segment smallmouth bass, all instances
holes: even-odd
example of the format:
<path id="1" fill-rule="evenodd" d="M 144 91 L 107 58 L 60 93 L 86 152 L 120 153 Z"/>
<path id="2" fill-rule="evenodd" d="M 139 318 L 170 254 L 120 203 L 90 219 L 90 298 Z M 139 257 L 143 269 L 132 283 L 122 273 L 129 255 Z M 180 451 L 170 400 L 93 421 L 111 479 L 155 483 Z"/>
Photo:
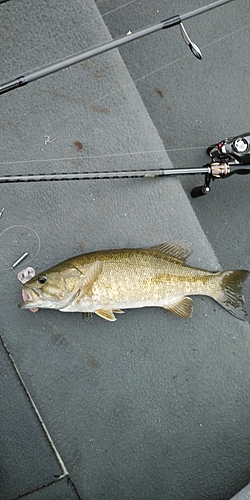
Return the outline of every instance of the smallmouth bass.
<path id="1" fill-rule="evenodd" d="M 115 313 L 123 313 L 123 309 L 147 307 L 161 307 L 183 318 L 192 317 L 193 301 L 188 295 L 207 295 L 214 299 L 230 313 L 243 321 L 247 314 L 244 308 L 245 301 L 241 291 L 242 285 L 248 274 L 247 270 L 225 271 L 211 272 L 186 265 L 185 261 L 192 251 L 192 247 L 189 243 L 182 241 L 173 241 L 152 247 L 143 249 L 122 249 L 91 252 L 71 258 L 38 274 L 22 286 L 23 302 L 18 306 L 22 309 L 34 309 L 38 308 L 55 309 L 64 312 L 75 312 L 94 313 L 107 320 L 116 321 Z"/>

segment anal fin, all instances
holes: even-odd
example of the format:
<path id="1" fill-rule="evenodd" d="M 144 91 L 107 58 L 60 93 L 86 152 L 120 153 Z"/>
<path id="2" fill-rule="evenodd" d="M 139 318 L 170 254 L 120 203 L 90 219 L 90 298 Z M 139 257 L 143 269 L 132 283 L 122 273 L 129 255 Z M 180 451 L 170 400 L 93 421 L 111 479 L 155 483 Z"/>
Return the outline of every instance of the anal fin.
<path id="1" fill-rule="evenodd" d="M 164 308 L 179 316 L 183 318 L 188 318 L 192 316 L 193 306 L 193 301 L 190 297 L 185 297 L 180 300 L 179 301 L 167 306 L 164 306 Z"/>
<path id="2" fill-rule="evenodd" d="M 113 310 L 107 309 L 99 309 L 94 311 L 95 313 L 96 314 L 106 320 L 111 321 L 116 321 L 116 319 L 112 311 Z"/>

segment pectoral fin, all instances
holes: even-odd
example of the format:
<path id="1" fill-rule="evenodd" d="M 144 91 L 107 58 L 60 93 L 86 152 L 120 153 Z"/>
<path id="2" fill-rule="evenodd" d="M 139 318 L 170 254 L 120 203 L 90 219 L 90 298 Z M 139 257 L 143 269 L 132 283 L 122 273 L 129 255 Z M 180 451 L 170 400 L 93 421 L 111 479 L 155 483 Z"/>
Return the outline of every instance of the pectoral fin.
<path id="1" fill-rule="evenodd" d="M 185 297 L 173 304 L 166 306 L 164 306 L 164 308 L 179 316 L 183 318 L 188 318 L 192 316 L 193 306 L 193 301 L 190 297 Z"/>
<path id="2" fill-rule="evenodd" d="M 111 321 L 116 321 L 116 319 L 112 311 L 113 310 L 105 309 L 100 309 L 93 312 L 96 312 L 94 313 L 106 320 Z"/>
<path id="3" fill-rule="evenodd" d="M 90 265 L 90 266 L 86 272 L 81 278 L 81 281 L 86 288 L 85 289 L 85 293 L 90 296 L 92 295 L 92 287 L 102 270 L 103 265 L 101 261 L 97 261 Z"/>

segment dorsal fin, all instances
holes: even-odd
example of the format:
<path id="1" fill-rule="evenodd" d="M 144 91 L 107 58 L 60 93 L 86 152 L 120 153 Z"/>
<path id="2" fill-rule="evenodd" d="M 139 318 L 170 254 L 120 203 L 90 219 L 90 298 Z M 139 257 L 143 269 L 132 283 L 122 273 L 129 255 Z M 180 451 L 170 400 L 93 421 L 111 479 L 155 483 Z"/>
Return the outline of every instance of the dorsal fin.
<path id="1" fill-rule="evenodd" d="M 148 248 L 149 251 L 151 251 L 168 256 L 172 257 L 179 260 L 184 263 L 187 258 L 192 252 L 192 244 L 189 243 L 185 241 L 178 240 L 174 240 L 152 247 Z"/>

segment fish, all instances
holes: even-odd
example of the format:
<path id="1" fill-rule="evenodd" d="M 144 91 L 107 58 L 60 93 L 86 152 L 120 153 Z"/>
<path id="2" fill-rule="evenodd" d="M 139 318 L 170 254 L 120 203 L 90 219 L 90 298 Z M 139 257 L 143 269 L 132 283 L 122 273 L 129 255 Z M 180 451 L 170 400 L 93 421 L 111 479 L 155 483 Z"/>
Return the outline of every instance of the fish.
<path id="1" fill-rule="evenodd" d="M 41 308 L 58 310 L 64 312 L 94 313 L 104 319 L 110 321 L 116 321 L 116 314 L 122 314 L 125 309 L 148 307 L 160 307 L 183 318 L 191 317 L 193 309 L 193 300 L 189 295 L 203 295 L 211 297 L 227 310 L 231 314 L 241 320 L 246 320 L 247 313 L 244 307 L 245 301 L 242 292 L 242 286 L 249 273 L 247 270 L 211 271 L 204 270 L 187 265 L 186 260 L 192 251 L 192 245 L 186 241 L 177 240 L 146 248 L 100 250 L 72 257 L 36 275 L 23 285 L 22 292 L 24 301 L 18 305 L 20 309 L 32 309 Z"/>

